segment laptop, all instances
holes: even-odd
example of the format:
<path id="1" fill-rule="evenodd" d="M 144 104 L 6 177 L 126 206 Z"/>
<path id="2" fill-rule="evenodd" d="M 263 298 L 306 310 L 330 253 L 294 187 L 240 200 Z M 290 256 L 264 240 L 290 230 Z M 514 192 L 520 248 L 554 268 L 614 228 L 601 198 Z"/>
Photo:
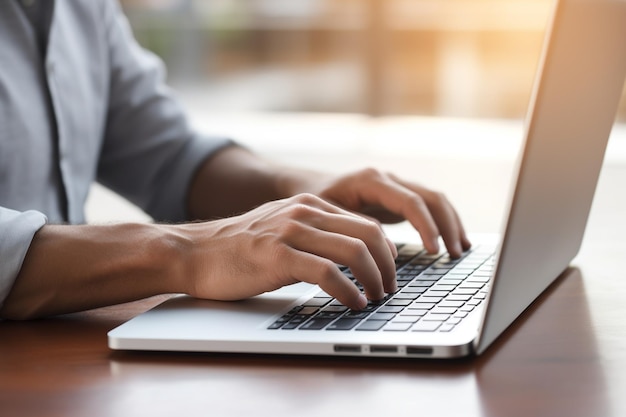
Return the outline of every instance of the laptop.
<path id="1" fill-rule="evenodd" d="M 568 266 L 579 250 L 588 218 L 607 143 L 622 91 L 626 70 L 626 0 L 559 0 L 555 4 L 546 35 L 543 51 L 526 121 L 525 138 L 518 163 L 518 169 L 501 235 L 479 242 L 459 259 L 452 259 L 445 254 L 429 255 L 417 244 L 398 244 L 398 291 L 377 302 L 371 302 L 364 311 L 350 311 L 314 285 L 300 283 L 238 302 L 201 300 L 182 295 L 174 297 L 112 330 L 108 335 L 109 347 L 115 350 L 226 352 L 265 354 L 332 355 L 408 358 L 450 358 L 481 354 Z M 349 277 L 351 271 L 338 265 Z"/>

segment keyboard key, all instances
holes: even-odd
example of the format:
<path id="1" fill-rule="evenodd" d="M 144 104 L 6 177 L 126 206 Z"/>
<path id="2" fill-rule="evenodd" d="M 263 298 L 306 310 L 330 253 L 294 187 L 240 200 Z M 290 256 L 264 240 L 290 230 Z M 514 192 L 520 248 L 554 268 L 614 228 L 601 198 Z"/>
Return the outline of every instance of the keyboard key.
<path id="1" fill-rule="evenodd" d="M 377 310 L 377 313 L 398 313 L 404 310 L 404 307 L 402 306 L 391 306 L 385 305 Z"/>
<path id="2" fill-rule="evenodd" d="M 393 299 L 396 300 L 401 299 L 412 300 L 416 299 L 419 295 L 418 293 L 399 293 L 395 295 L 394 295 Z"/>
<path id="3" fill-rule="evenodd" d="M 306 306 L 297 313 L 300 315 L 307 315 L 309 316 L 314 314 L 320 309 L 316 307 Z"/>
<path id="4" fill-rule="evenodd" d="M 315 317 L 319 318 L 323 318 L 332 319 L 339 317 L 343 313 L 335 312 L 330 312 L 322 311 Z"/>
<path id="5" fill-rule="evenodd" d="M 442 276 L 449 272 L 450 270 L 450 268 L 432 268 L 427 271 L 427 274 L 431 275 L 438 274 Z"/>
<path id="6" fill-rule="evenodd" d="M 383 329 L 383 331 L 406 331 L 410 329 L 413 324 L 411 323 L 388 323 Z"/>
<path id="7" fill-rule="evenodd" d="M 451 293 L 454 295 L 473 295 L 477 293 L 478 291 L 477 289 L 465 288 L 457 288 Z"/>
<path id="8" fill-rule="evenodd" d="M 455 325 L 446 323 L 446 324 L 441 325 L 441 326 L 438 330 L 442 332 L 449 332 L 453 330 L 455 326 Z"/>
<path id="9" fill-rule="evenodd" d="M 331 323 L 333 319 L 321 318 L 313 318 L 303 324 L 300 328 L 300 330 L 319 330 L 325 327 L 330 323 Z"/>
<path id="10" fill-rule="evenodd" d="M 361 319 L 365 318 L 371 314 L 370 312 L 358 311 L 349 311 L 342 317 L 346 318 L 357 319 Z"/>
<path id="11" fill-rule="evenodd" d="M 399 300 L 395 299 L 391 299 L 384 305 L 391 306 L 406 306 L 410 305 L 413 301 L 412 299 L 405 300 L 401 299 Z"/>
<path id="12" fill-rule="evenodd" d="M 452 301 L 460 301 L 464 302 L 469 300 L 473 297 L 470 295 L 465 295 L 452 293 L 451 295 L 447 296 L 443 302 Z"/>
<path id="13" fill-rule="evenodd" d="M 281 329 L 286 330 L 291 330 L 295 329 L 303 323 L 301 322 L 288 322 L 281 327 Z"/>
<path id="14" fill-rule="evenodd" d="M 427 288 L 431 287 L 434 283 L 434 281 L 430 281 L 419 279 L 421 280 L 417 280 L 407 285 L 408 288 L 417 287 L 422 287 Z"/>
<path id="15" fill-rule="evenodd" d="M 436 321 L 443 322 L 447 320 L 451 317 L 451 314 L 441 314 L 429 312 L 429 313 L 422 318 L 422 320 L 427 321 Z"/>
<path id="16" fill-rule="evenodd" d="M 378 320 L 365 320 L 367 321 L 361 323 L 355 330 L 360 331 L 376 331 L 381 329 L 387 322 L 388 321 Z"/>
<path id="17" fill-rule="evenodd" d="M 353 328 L 355 326 L 361 321 L 360 319 L 348 318 L 340 318 L 331 324 L 325 329 L 328 330 L 349 330 Z"/>
<path id="18" fill-rule="evenodd" d="M 402 289 L 401 293 L 406 293 L 421 294 L 425 292 L 428 288 L 429 287 L 413 287 L 409 285 L 406 288 Z"/>
<path id="19" fill-rule="evenodd" d="M 456 287 L 458 285 L 463 282 L 463 279 L 459 278 L 453 278 L 446 276 L 445 276 L 439 280 L 438 283 L 444 284 L 447 285 L 452 285 Z"/>
<path id="20" fill-rule="evenodd" d="M 399 315 L 390 321 L 393 323 L 413 323 L 417 322 L 420 318 L 420 316 L 400 315 Z"/>
<path id="21" fill-rule="evenodd" d="M 436 304 L 437 303 L 429 303 L 421 302 L 418 300 L 419 301 L 415 302 L 409 306 L 408 305 L 408 309 L 431 310 Z"/>
<path id="22" fill-rule="evenodd" d="M 438 297 L 442 298 L 449 294 L 450 291 L 441 291 L 435 290 L 432 288 L 423 294 L 424 297 Z"/>
<path id="23" fill-rule="evenodd" d="M 466 279 L 469 274 L 463 273 L 456 273 L 453 271 L 452 271 L 446 275 L 444 279 L 457 279 L 462 280 Z"/>
<path id="24" fill-rule="evenodd" d="M 453 290 L 456 286 L 457 285 L 450 284 L 446 284 L 436 283 L 432 288 L 433 291 L 444 291 L 447 293 L 448 293 Z"/>
<path id="25" fill-rule="evenodd" d="M 459 308 L 453 307 L 444 307 L 442 306 L 438 305 L 432 309 L 430 313 L 441 314 L 451 314 L 455 313 L 458 309 Z"/>
<path id="26" fill-rule="evenodd" d="M 476 268 L 472 267 L 467 267 L 464 265 L 460 265 L 456 267 L 451 271 L 451 272 L 455 274 L 465 274 L 465 276 L 467 276 L 474 272 Z"/>
<path id="27" fill-rule="evenodd" d="M 331 305 L 329 306 L 324 308 L 322 311 L 327 312 L 340 313 L 344 312 L 348 310 L 348 308 L 342 305 Z"/>
<path id="28" fill-rule="evenodd" d="M 435 331 L 440 327 L 441 323 L 442 322 L 432 321 L 419 321 L 411 327 L 410 331 L 425 332 L 430 332 Z"/>
<path id="29" fill-rule="evenodd" d="M 433 303 L 435 304 L 439 302 L 444 298 L 442 297 L 435 297 L 423 295 L 417 299 L 416 300 L 415 302 L 418 303 Z"/>
<path id="30" fill-rule="evenodd" d="M 397 317 L 402 316 L 412 316 L 421 317 L 427 314 L 429 310 L 418 309 L 414 309 L 410 307 L 409 307 L 397 316 Z"/>
<path id="31" fill-rule="evenodd" d="M 482 276 L 475 274 L 473 274 L 469 277 L 468 277 L 466 282 L 478 282 L 485 283 L 489 282 L 490 278 L 491 275 L 486 276 Z"/>
<path id="32" fill-rule="evenodd" d="M 390 320 L 395 317 L 396 314 L 394 313 L 377 313 L 379 312 L 372 314 L 369 319 L 372 320 L 383 320 L 387 321 Z"/>
<path id="33" fill-rule="evenodd" d="M 303 304 L 303 307 L 321 307 L 329 303 L 332 299 L 331 297 L 314 297 L 309 300 Z"/>
<path id="34" fill-rule="evenodd" d="M 438 307 L 451 307 L 457 309 L 464 305 L 464 301 L 460 301 L 450 300 L 446 298 L 438 304 Z"/>
<path id="35" fill-rule="evenodd" d="M 483 287 L 484 285 L 484 283 L 480 282 L 469 282 L 467 281 L 460 284 L 459 283 L 459 288 L 466 288 L 479 289 Z"/>

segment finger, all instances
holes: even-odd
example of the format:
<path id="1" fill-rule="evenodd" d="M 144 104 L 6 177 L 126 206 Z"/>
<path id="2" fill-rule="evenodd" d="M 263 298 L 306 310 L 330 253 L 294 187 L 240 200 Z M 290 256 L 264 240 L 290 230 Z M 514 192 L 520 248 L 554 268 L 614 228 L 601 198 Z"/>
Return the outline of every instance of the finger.
<path id="1" fill-rule="evenodd" d="M 471 244 L 467 236 L 457 212 L 447 199 L 443 194 L 434 192 L 414 184 L 403 181 L 393 175 L 389 175 L 391 179 L 399 183 L 409 189 L 424 196 L 424 199 L 439 229 L 442 238 L 450 255 L 454 258 L 460 257 L 464 251 L 470 248 Z"/>
<path id="2" fill-rule="evenodd" d="M 315 200 L 311 202 L 313 206 L 316 206 L 321 209 L 328 212 L 338 214 L 343 214 L 347 216 L 355 216 L 358 218 L 363 218 L 377 225 L 380 231 L 384 234 L 382 227 L 382 223 L 376 218 L 363 213 L 350 211 L 344 208 L 331 203 L 316 196 L 314 196 Z M 385 236 L 386 241 L 389 248 L 394 259 L 398 256 L 397 249 L 396 245 L 390 240 Z M 395 267 L 394 270 L 395 273 Z"/>
<path id="3" fill-rule="evenodd" d="M 440 233 L 448 252 L 452 258 L 457 258 L 461 256 L 463 251 L 461 241 L 462 229 L 457 216 L 452 207 L 443 196 L 439 195 L 428 203 L 432 214 L 436 222 L 439 226 Z"/>
<path id="4" fill-rule="evenodd" d="M 331 260 L 320 257 L 310 253 L 304 252 L 291 248 L 285 246 L 285 250 L 281 256 L 281 264 L 286 268 L 284 273 L 296 280 L 318 285 L 323 290 L 347 307 L 356 310 L 360 310 L 366 307 L 368 302 L 366 298 L 350 280 L 339 269 Z"/>
<path id="5" fill-rule="evenodd" d="M 336 263 L 349 267 L 353 275 L 362 285 L 366 295 L 369 299 L 376 300 L 383 298 L 385 291 L 394 292 L 396 287 L 395 278 L 395 265 L 389 248 L 384 238 L 380 239 L 380 242 L 372 241 L 368 243 L 357 237 L 350 236 L 350 232 L 344 233 L 350 226 L 343 224 L 341 220 L 329 219 L 334 225 L 324 224 L 334 231 L 321 230 L 317 228 L 302 224 L 293 227 L 293 230 L 286 239 L 293 248 L 329 259 Z"/>
<path id="6" fill-rule="evenodd" d="M 463 251 L 467 251 L 471 248 L 472 244 L 466 232 L 462 222 L 456 210 L 454 210 L 454 213 L 456 217 L 457 221 L 460 226 L 461 239 L 461 243 Z"/>
<path id="7" fill-rule="evenodd" d="M 348 213 L 344 215 L 330 214 L 315 218 L 310 224 L 318 229 L 324 230 L 328 232 L 337 233 L 357 239 L 365 244 L 381 276 L 383 287 L 386 292 L 394 292 L 397 288 L 395 269 L 395 258 L 397 254 L 396 248 L 385 235 L 379 224 L 370 221 L 359 216 Z M 349 258 L 345 261 L 339 262 L 350 267 L 356 278 L 365 286 L 367 284 L 360 279 L 364 274 L 359 273 L 363 266 L 355 259 L 350 258 L 351 253 L 345 253 Z M 373 293 L 366 292 L 369 295 L 373 295 Z M 358 253 L 354 253 L 353 256 L 358 255 Z"/>
<path id="8" fill-rule="evenodd" d="M 388 210 L 401 216 L 410 222 L 420 235 L 425 247 L 429 252 L 434 253 L 439 252 L 439 245 L 438 240 L 440 233 L 436 222 L 432 215 L 428 206 L 421 195 L 388 177 L 380 176 L 380 177 L 368 183 L 368 187 L 363 187 L 362 191 L 362 198 L 370 204 L 377 204 L 384 207 Z"/>
<path id="9" fill-rule="evenodd" d="M 375 266 L 381 275 L 378 280 L 382 280 L 384 290 L 388 292 L 395 292 L 397 288 L 394 260 L 397 256 L 397 250 L 395 246 L 385 235 L 379 223 L 370 221 L 361 216 L 334 205 L 318 197 L 310 195 L 302 195 L 297 198 L 296 202 L 303 205 L 295 216 L 296 220 L 322 230 L 359 239 L 365 244 L 375 262 Z M 368 274 L 359 271 L 363 271 L 363 264 L 359 263 L 355 265 L 355 261 L 349 257 L 349 253 L 327 253 L 327 257 L 339 263 L 349 266 L 357 279 L 366 289 L 367 296 L 374 297 L 379 292 Z M 328 251 L 322 238 L 319 234 L 316 238 L 307 239 L 308 246 L 317 245 L 316 253 L 320 254 L 323 250 Z M 310 231 L 291 231 L 294 238 L 309 236 Z M 354 248 L 359 243 L 347 243 Z M 338 262 L 337 257 L 346 258 Z"/>

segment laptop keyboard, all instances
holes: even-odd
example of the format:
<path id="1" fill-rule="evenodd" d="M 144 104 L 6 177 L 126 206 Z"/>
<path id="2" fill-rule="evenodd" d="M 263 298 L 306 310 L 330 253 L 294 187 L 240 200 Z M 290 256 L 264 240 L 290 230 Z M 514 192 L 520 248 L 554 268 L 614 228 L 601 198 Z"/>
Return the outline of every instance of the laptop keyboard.
<path id="1" fill-rule="evenodd" d="M 493 250 L 477 248 L 466 252 L 460 259 L 452 259 L 446 254 L 428 254 L 422 247 L 415 245 L 398 246 L 399 255 L 396 260 L 398 290 L 394 294 L 389 294 L 382 300 L 370 301 L 364 310 L 351 310 L 323 291 L 301 305 L 295 307 L 272 323 L 268 328 L 278 330 L 371 331 L 386 331 L 449 332 L 481 304 L 486 297 L 494 265 Z M 348 267 L 339 266 L 343 273 L 351 279 L 362 290 L 361 285 L 356 281 Z"/>

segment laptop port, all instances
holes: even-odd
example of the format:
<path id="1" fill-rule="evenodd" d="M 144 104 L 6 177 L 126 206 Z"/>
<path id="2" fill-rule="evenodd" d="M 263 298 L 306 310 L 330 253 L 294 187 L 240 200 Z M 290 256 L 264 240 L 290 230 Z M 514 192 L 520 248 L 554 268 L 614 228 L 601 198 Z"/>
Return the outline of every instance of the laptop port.
<path id="1" fill-rule="evenodd" d="M 361 346 L 357 345 L 334 345 L 334 351 L 340 353 L 360 353 L 362 349 Z"/>
<path id="2" fill-rule="evenodd" d="M 408 346 L 407 346 L 406 349 L 406 353 L 408 354 L 423 355 L 432 355 L 433 351 L 433 348 L 431 347 Z"/>
<path id="3" fill-rule="evenodd" d="M 370 352 L 373 353 L 397 353 L 398 349 L 397 346 L 387 346 L 380 345 L 376 346 L 370 346 Z"/>

